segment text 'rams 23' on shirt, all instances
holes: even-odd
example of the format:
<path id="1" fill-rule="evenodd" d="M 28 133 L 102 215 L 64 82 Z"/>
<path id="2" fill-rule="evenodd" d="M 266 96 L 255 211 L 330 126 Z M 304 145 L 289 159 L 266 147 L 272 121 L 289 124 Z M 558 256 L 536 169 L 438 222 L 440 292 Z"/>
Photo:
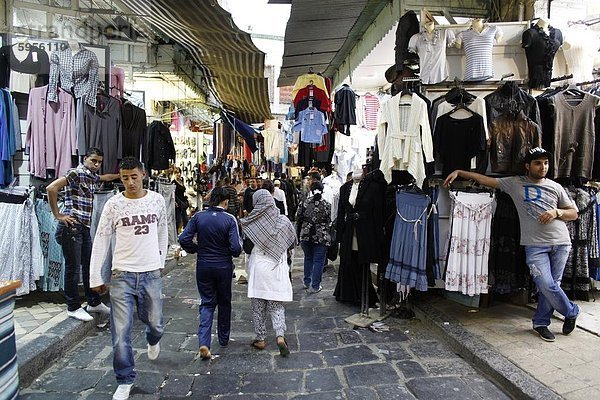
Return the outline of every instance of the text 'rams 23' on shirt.
<path id="1" fill-rule="evenodd" d="M 90 287 L 102 285 L 101 269 L 111 247 L 111 240 L 115 235 L 115 242 L 112 260 L 112 270 L 135 272 L 145 272 L 163 268 L 166 257 L 168 238 L 165 203 L 164 198 L 156 192 L 148 191 L 144 197 L 137 199 L 128 199 L 121 193 L 109 199 L 102 212 L 93 245 L 90 268 Z"/>

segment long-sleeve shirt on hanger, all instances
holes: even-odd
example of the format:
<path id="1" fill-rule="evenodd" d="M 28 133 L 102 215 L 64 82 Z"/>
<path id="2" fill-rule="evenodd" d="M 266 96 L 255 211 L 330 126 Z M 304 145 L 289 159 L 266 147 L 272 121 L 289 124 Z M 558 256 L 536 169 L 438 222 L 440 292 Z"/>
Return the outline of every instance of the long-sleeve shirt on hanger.
<path id="1" fill-rule="evenodd" d="M 125 72 L 123 68 L 117 67 L 115 66 L 111 66 L 110 73 L 111 77 L 110 90 L 111 95 L 116 97 L 117 96 L 123 97 L 124 93 Z"/>
<path id="2" fill-rule="evenodd" d="M 416 180 L 417 185 L 421 186 L 426 176 L 423 154 L 426 162 L 433 162 L 433 144 L 426 103 L 414 93 L 409 102 L 405 102 L 400 95 L 395 96 L 382 105 L 380 123 L 378 133 L 378 145 L 381 150 L 381 163 L 380 168 L 387 182 L 391 182 L 391 169 L 407 170 Z"/>
<path id="3" fill-rule="evenodd" d="M 279 129 L 273 128 L 268 128 L 261 131 L 264 139 L 264 154 L 267 159 L 271 159 L 275 161 L 275 162 L 279 162 L 280 158 L 283 157 L 283 133 Z"/>
<path id="4" fill-rule="evenodd" d="M 378 123 L 378 115 L 380 108 L 380 102 L 378 97 L 370 93 L 366 93 L 361 100 L 363 105 L 364 115 L 364 127 L 369 130 L 376 130 Z"/>
<path id="5" fill-rule="evenodd" d="M 147 146 L 147 135 L 146 114 L 144 109 L 135 106 L 131 103 L 127 101 L 121 105 L 122 133 L 122 138 L 123 148 L 122 155 L 123 157 L 132 156 L 142 160 L 141 155 L 145 153 L 144 146 Z"/>
<path id="6" fill-rule="evenodd" d="M 88 148 L 92 147 L 96 147 L 100 149 L 104 152 L 104 159 L 100 170 L 102 174 L 107 173 L 118 173 L 118 162 L 122 157 L 122 126 L 120 104 L 117 99 L 107 96 L 99 96 L 97 109 L 84 104 L 82 107 L 83 121 L 83 130 L 79 130 L 78 135 L 78 142 L 79 154 L 83 155 Z M 80 136 L 84 131 L 84 137 Z"/>
<path id="7" fill-rule="evenodd" d="M 486 143 L 483 125 L 483 118 L 474 112 L 470 117 L 463 119 L 454 118 L 449 114 L 445 114 L 438 119 L 435 130 L 434 139 L 434 146 L 435 154 L 439 155 L 443 165 L 442 172 L 443 177 L 447 176 L 453 171 L 457 169 L 470 170 L 472 158 L 478 155 L 486 149 Z"/>
<path id="8" fill-rule="evenodd" d="M 96 96 L 99 77 L 99 65 L 97 57 L 92 51 L 80 46 L 80 50 L 74 54 L 69 47 L 63 50 L 56 51 L 51 54 L 50 61 L 50 80 L 48 92 L 48 97 L 49 101 L 56 102 L 58 98 L 57 87 L 59 86 L 65 90 L 70 91 L 79 99 L 86 96 L 86 103 L 93 107 L 96 107 Z"/>
<path id="9" fill-rule="evenodd" d="M 30 90 L 27 118 L 26 139 L 26 146 L 29 151 L 29 171 L 32 175 L 44 179 L 48 178 L 47 169 L 55 169 L 55 177 L 64 176 L 68 170 L 72 168 L 71 156 L 77 155 L 77 145 L 74 98 L 59 87 L 57 102 L 49 103 L 47 97 L 47 86 Z"/>
<path id="10" fill-rule="evenodd" d="M 356 125 L 356 94 L 348 85 L 344 84 L 341 88 L 336 91 L 334 100 L 335 104 L 335 120 L 339 127 L 341 132 L 347 135 L 350 135 L 350 125 Z"/>
<path id="11" fill-rule="evenodd" d="M 476 97 L 471 103 L 466 105 L 467 108 L 483 117 L 483 123 L 485 134 L 486 139 L 490 138 L 488 127 L 487 118 L 486 104 L 484 99 L 480 97 Z M 453 110 L 455 105 L 450 103 L 443 99 L 437 106 L 437 114 L 435 118 L 433 129 L 435 130 L 435 121 L 441 116 Z"/>
<path id="12" fill-rule="evenodd" d="M 160 170 L 169 169 L 169 160 L 175 160 L 175 156 L 176 154 L 174 144 L 169 129 L 160 121 L 153 121 L 148 128 L 148 151 L 146 157 L 144 157 L 148 169 Z"/>
<path id="13" fill-rule="evenodd" d="M 293 127 L 294 132 L 301 131 L 301 142 L 320 144 L 324 135 L 326 134 L 328 130 L 325 121 L 325 117 L 323 113 L 318 110 L 309 108 L 300 112 L 298 120 Z"/>
<path id="14" fill-rule="evenodd" d="M 322 90 L 328 95 L 329 92 L 326 83 L 325 79 L 321 76 L 317 74 L 311 73 L 307 73 L 309 74 L 304 74 L 298 77 L 296 81 L 292 90 L 292 98 L 295 98 L 300 90 L 312 84 L 313 85 Z"/>
<path id="15" fill-rule="evenodd" d="M 293 97 L 294 108 L 298 105 L 301 100 L 308 99 L 311 97 L 310 94 L 312 89 L 312 97 L 319 100 L 320 104 L 320 110 L 324 112 L 331 111 L 331 101 L 327 93 L 323 90 L 315 86 L 311 87 L 305 87 L 299 90 Z"/>

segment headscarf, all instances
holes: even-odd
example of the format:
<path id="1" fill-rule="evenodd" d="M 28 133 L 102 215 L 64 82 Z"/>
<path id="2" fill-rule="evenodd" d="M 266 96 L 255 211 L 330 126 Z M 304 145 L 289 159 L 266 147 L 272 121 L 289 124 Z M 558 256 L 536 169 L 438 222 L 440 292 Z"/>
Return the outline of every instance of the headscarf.
<path id="1" fill-rule="evenodd" d="M 296 235 L 295 230 L 291 222 L 285 216 L 280 214 L 280 210 L 276 206 L 273 196 L 266 189 L 260 189 L 255 192 L 252 198 L 254 207 L 247 217 L 240 219 L 240 222 L 244 235 L 251 240 L 258 249 L 275 260 L 279 260 L 284 252 L 291 247 L 296 244 Z"/>

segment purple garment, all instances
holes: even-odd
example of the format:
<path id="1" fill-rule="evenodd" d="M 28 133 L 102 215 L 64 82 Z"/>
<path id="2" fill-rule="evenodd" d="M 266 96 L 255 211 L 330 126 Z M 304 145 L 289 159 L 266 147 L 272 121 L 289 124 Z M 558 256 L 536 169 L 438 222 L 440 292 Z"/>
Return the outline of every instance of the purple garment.
<path id="1" fill-rule="evenodd" d="M 58 88 L 57 93 L 57 102 L 49 103 L 47 93 L 48 86 L 34 88 L 30 91 L 27 118 L 26 150 L 29 154 L 29 172 L 33 175 L 43 179 L 47 179 L 47 169 L 55 169 L 55 176 L 63 176 L 72 166 L 71 156 L 76 154 L 75 110 L 73 97 L 62 89 Z"/>

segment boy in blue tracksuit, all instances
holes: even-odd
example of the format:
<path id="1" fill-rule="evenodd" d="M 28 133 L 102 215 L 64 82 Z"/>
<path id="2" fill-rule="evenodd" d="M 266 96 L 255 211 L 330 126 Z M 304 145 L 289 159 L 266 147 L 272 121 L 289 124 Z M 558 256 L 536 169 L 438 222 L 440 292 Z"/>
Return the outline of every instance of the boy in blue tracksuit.
<path id="1" fill-rule="evenodd" d="M 211 206 L 206 210 L 195 214 L 179 237 L 179 241 L 182 248 L 189 253 L 197 253 L 196 279 L 201 301 L 199 309 L 200 319 L 198 334 L 200 358 L 205 359 L 210 359 L 211 334 L 214 311 L 218 304 L 218 338 L 220 346 L 225 346 L 229 343 L 231 315 L 231 288 L 234 267 L 232 257 L 238 257 L 242 250 L 242 246 L 236 218 L 226 212 L 228 206 L 229 194 L 224 188 L 218 187 L 213 189 L 210 200 Z M 193 236 L 197 236 L 196 242 Z"/>

